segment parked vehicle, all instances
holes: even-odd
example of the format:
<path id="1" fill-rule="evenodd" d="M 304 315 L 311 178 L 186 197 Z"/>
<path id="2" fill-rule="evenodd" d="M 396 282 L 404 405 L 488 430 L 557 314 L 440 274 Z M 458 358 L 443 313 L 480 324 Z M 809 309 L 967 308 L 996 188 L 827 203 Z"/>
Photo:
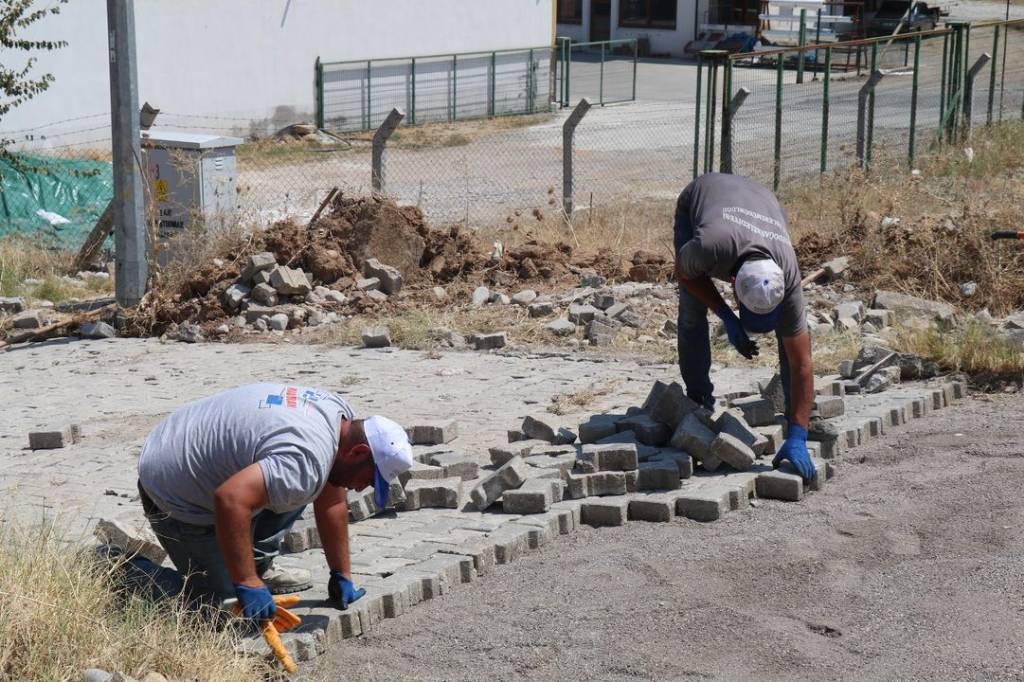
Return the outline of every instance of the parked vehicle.
<path id="1" fill-rule="evenodd" d="M 886 0 L 880 6 L 874 17 L 868 21 L 867 31 L 870 36 L 892 35 L 899 28 L 899 33 L 926 31 L 935 29 L 941 17 L 940 8 L 928 6 L 925 2 L 912 2 L 912 0 Z M 906 15 L 906 20 L 901 23 Z"/>

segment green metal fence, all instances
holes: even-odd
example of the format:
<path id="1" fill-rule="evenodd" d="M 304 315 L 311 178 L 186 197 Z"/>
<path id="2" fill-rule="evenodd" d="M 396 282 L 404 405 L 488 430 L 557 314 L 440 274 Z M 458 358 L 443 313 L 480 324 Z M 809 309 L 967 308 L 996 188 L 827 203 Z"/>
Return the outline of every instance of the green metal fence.
<path id="1" fill-rule="evenodd" d="M 575 43 L 566 38 L 557 38 L 556 82 L 558 87 L 558 100 L 561 107 L 572 106 L 584 97 L 599 105 L 635 100 L 638 57 L 638 40 L 628 39 Z"/>
<path id="2" fill-rule="evenodd" d="M 534 113 L 548 110 L 554 97 L 554 82 L 551 71 L 553 48 L 545 46 L 533 48 L 357 61 L 323 62 L 318 59 L 315 65 L 315 106 L 318 127 L 338 131 L 374 130 L 394 107 L 405 109 L 408 124 L 455 121 L 475 118 Z"/>
<path id="3" fill-rule="evenodd" d="M 912 166 L 917 155 L 939 143 L 965 140 L 972 127 L 1024 116 L 1024 21 L 974 23 L 954 22 L 939 30 L 886 38 L 730 55 L 709 51 L 703 52 L 694 117 L 693 174 L 718 169 L 751 176 L 777 188 L 789 177 L 857 165 L 867 168 L 881 154 Z"/>

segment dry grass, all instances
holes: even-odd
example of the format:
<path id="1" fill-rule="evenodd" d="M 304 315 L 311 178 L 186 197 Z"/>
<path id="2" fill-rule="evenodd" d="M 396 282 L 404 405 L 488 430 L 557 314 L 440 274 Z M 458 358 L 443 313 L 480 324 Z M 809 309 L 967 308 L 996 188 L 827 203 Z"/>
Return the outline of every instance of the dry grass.
<path id="1" fill-rule="evenodd" d="M 571 392 L 556 394 L 551 397 L 551 403 L 547 408 L 548 412 L 560 416 L 581 411 L 592 406 L 598 399 L 610 394 L 617 389 L 622 381 L 616 380 L 596 382 Z"/>
<path id="2" fill-rule="evenodd" d="M 112 292 L 114 287 L 114 278 L 90 278 L 84 281 L 63 279 L 63 275 L 70 275 L 75 254 L 70 251 L 42 247 L 25 237 L 9 236 L 0 239 L 0 296 L 26 296 L 32 299 L 58 302 L 73 298 L 87 298 Z M 26 279 L 42 280 L 39 284 L 28 286 L 23 285 Z"/>
<path id="3" fill-rule="evenodd" d="M 207 230 L 201 227 L 201 221 L 193 221 L 193 226 L 171 241 L 167 247 L 175 254 L 174 260 L 162 268 L 154 264 L 159 255 L 151 257 L 150 273 L 154 290 L 177 291 L 190 275 L 203 266 L 210 264 L 214 259 L 227 252 L 241 252 L 245 244 L 254 238 L 255 234 L 253 229 L 240 223 L 231 223 L 230 227 L 212 230 Z"/>
<path id="4" fill-rule="evenodd" d="M 9 527 L 0 532 L 0 680 L 80 680 L 84 668 L 95 667 L 140 677 L 152 670 L 176 680 L 202 680 L 210 682 L 250 682 L 263 678 L 266 669 L 262 662 L 234 653 L 232 635 L 227 631 L 218 631 L 175 603 L 160 607 L 136 597 L 116 594 L 111 588 L 110 568 L 100 565 L 69 544 L 50 525 L 20 532 Z"/>
<path id="5" fill-rule="evenodd" d="M 974 375 L 996 376 L 1020 382 L 1024 377 L 1024 350 L 1000 335 L 985 322 L 972 319 L 952 331 L 940 331 L 935 328 L 898 328 L 889 336 L 895 350 L 917 354 L 936 362 L 944 371 L 965 372 Z"/>
<path id="6" fill-rule="evenodd" d="M 951 302 L 969 309 L 989 308 L 994 315 L 1024 307 L 1024 251 L 1016 243 L 991 241 L 988 234 L 999 229 L 1018 229 L 1024 192 L 1024 123 L 1014 122 L 978 130 L 970 144 L 975 153 L 971 162 L 962 147 L 950 147 L 921 161 L 921 176 L 914 177 L 897 163 L 880 161 L 869 174 L 853 171 L 836 174 L 786 192 L 782 198 L 790 219 L 790 227 L 804 270 L 809 271 L 828 258 L 840 255 L 851 256 L 851 269 L 846 279 L 865 289 L 884 288 Z M 971 280 L 979 285 L 976 294 L 969 298 L 962 295 L 960 285 Z M 898 225 L 882 225 L 884 217 L 899 218 Z"/>

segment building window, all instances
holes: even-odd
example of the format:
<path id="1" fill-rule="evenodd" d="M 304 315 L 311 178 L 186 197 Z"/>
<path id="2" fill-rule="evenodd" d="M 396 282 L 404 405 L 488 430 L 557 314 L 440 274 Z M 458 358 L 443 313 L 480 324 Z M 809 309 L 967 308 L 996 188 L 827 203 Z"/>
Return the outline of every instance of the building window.
<path id="1" fill-rule="evenodd" d="M 582 24 L 582 6 L 583 0 L 557 0 L 557 23 Z"/>
<path id="2" fill-rule="evenodd" d="M 633 27 L 666 29 L 673 30 L 676 26 L 677 0 L 621 0 L 620 7 L 619 25 L 623 27 Z"/>

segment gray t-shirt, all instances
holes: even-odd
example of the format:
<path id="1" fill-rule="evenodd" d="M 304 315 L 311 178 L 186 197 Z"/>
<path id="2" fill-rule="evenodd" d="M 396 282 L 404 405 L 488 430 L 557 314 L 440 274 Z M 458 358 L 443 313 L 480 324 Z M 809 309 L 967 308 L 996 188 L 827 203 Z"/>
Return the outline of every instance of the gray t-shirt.
<path id="1" fill-rule="evenodd" d="M 676 209 L 677 218 L 688 217 L 694 237 L 682 245 L 677 254 L 678 270 L 687 280 L 707 276 L 729 282 L 739 261 L 750 255 L 770 256 L 784 272 L 785 292 L 780 311 L 779 330 L 783 337 L 794 337 L 806 329 L 805 308 L 797 259 L 786 229 L 786 217 L 774 194 L 767 188 L 747 178 L 730 174 L 708 173 L 696 179 L 680 194 Z"/>
<path id="2" fill-rule="evenodd" d="M 144 443 L 138 465 L 140 482 L 155 504 L 174 519 L 197 525 L 214 525 L 214 491 L 227 479 L 253 463 L 260 463 L 269 499 L 268 508 L 276 512 L 293 510 L 313 501 L 324 487 L 336 456 L 342 419 L 353 420 L 353 411 L 345 401 L 329 392 L 309 387 L 264 383 L 235 388 L 186 405 L 170 415 L 151 432 Z"/>

